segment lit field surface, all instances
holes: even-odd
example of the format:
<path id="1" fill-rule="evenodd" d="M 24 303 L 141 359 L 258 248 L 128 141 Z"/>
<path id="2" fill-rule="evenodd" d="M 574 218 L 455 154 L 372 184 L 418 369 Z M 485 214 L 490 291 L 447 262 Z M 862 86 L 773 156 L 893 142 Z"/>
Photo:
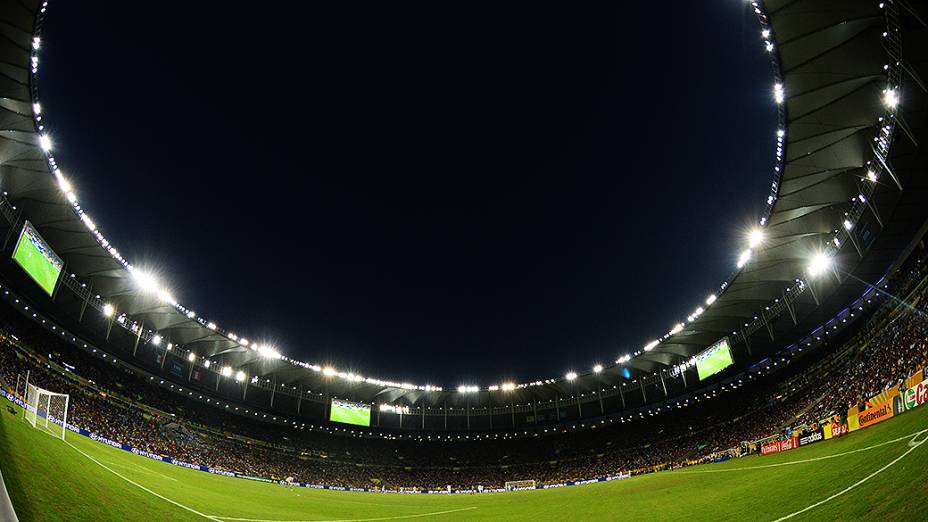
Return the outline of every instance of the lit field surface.
<path id="1" fill-rule="evenodd" d="M 547 490 L 469 495 L 413 495 L 343 492 L 293 488 L 207 474 L 140 457 L 69 433 L 68 444 L 32 428 L 3 409 L 0 424 L 0 467 L 20 520 L 184 520 L 247 521 L 516 520 L 777 520 L 794 515 L 790 520 L 925 520 L 928 503 L 926 488 L 928 445 L 919 444 L 928 434 L 915 435 L 928 428 L 928 407 L 923 407 L 840 439 L 825 441 L 770 457 L 752 457 L 604 483 Z"/>

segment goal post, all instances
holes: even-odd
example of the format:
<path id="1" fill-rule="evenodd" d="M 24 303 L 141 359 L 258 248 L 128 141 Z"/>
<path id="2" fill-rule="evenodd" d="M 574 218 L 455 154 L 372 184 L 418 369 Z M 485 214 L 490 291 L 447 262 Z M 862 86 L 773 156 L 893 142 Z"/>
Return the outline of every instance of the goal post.
<path id="1" fill-rule="evenodd" d="M 509 481 L 505 482 L 505 490 L 510 491 L 524 489 L 534 489 L 536 486 L 536 480 L 518 480 L 516 481 Z"/>
<path id="2" fill-rule="evenodd" d="M 31 426 L 46 432 L 64 441 L 67 422 L 69 402 L 69 395 L 49 391 L 27 383 L 26 387 L 25 408 L 24 417 Z"/>

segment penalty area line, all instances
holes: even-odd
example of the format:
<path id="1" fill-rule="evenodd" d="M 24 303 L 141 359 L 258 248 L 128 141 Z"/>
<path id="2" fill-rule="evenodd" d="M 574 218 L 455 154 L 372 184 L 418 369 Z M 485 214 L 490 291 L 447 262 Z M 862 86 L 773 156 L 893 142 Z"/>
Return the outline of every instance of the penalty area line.
<path id="1" fill-rule="evenodd" d="M 834 499 L 845 494 L 868 481 L 877 475 L 894 465 L 927 441 L 925 439 L 915 442 L 915 439 L 925 430 L 922 432 L 916 433 L 912 438 L 909 444 L 910 448 L 902 454 L 881 468 L 873 472 L 862 479 L 842 490 L 826 498 L 788 515 L 778 518 L 773 522 L 780 522 L 789 519 L 813 509 Z"/>
<path id="2" fill-rule="evenodd" d="M 128 478 L 97 460 L 97 459 L 83 451 L 71 443 L 65 440 L 65 443 L 79 453 L 106 470 L 127 482 L 154 496 L 159 498 L 187 511 L 197 515 L 217 522 L 222 522 L 216 517 L 210 516 L 164 496 Z"/>
<path id="3" fill-rule="evenodd" d="M 475 506 L 464 508 L 408 515 L 403 515 L 384 517 L 352 519 L 314 520 L 288 520 L 266 519 L 242 518 L 215 516 L 211 517 L 220 521 L 243 522 L 369 522 L 395 520 L 413 519 L 474 510 L 478 508 Z"/>

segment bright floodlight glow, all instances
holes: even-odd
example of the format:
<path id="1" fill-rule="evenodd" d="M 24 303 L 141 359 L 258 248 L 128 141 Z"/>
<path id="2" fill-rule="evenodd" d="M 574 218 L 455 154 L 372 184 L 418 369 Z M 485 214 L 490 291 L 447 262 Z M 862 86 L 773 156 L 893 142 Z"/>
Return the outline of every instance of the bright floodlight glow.
<path id="1" fill-rule="evenodd" d="M 764 29 L 762 32 L 762 36 L 763 38 L 767 38 L 770 36 L 770 32 L 769 29 Z"/>
<path id="2" fill-rule="evenodd" d="M 814 277 L 819 275 L 829 269 L 833 263 L 833 259 L 824 253 L 817 253 L 810 262 L 807 269 L 809 274 Z"/>
<path id="3" fill-rule="evenodd" d="M 577 377 L 577 373 L 572 371 L 570 372 L 568 372 L 565 377 L 568 381 L 572 381 L 576 379 Z"/>
<path id="4" fill-rule="evenodd" d="M 600 364 L 596 364 L 595 366 L 594 364 L 593 371 L 595 373 L 601 373 L 603 369 L 603 366 Z"/>
<path id="5" fill-rule="evenodd" d="M 852 229 L 854 225 L 853 224 L 850 220 L 846 219 L 843 221 L 843 225 L 846 230 L 850 230 Z"/>
<path id="6" fill-rule="evenodd" d="M 222 376 L 227 377 L 231 376 L 232 374 L 232 368 L 228 366 L 224 366 L 221 371 Z"/>
<path id="7" fill-rule="evenodd" d="M 156 345 L 156 346 L 161 344 L 162 338 L 159 334 L 155 334 L 151 339 L 152 344 Z"/>
<path id="8" fill-rule="evenodd" d="M 884 94 L 883 102 L 887 107 L 892 108 L 896 108 L 900 102 L 899 95 L 896 89 L 887 89 Z"/>
<path id="9" fill-rule="evenodd" d="M 139 270 L 133 270 L 132 274 L 138 285 L 142 290 L 147 291 L 156 291 L 158 287 L 157 282 L 154 277 L 146 273 Z"/>
<path id="10" fill-rule="evenodd" d="M 245 375 L 244 371 L 239 370 L 235 375 L 235 379 L 237 382 L 241 382 L 245 379 Z"/>
<path id="11" fill-rule="evenodd" d="M 49 136 L 44 134 L 39 136 L 39 144 L 43 151 L 47 152 L 52 149 L 52 144 L 51 140 Z"/>
<path id="12" fill-rule="evenodd" d="M 717 298 L 716 294 L 712 294 L 706 298 L 705 302 L 707 306 L 711 305 L 715 302 Z"/>
<path id="13" fill-rule="evenodd" d="M 115 309 L 112 304 L 106 303 L 103 307 L 103 314 L 107 317 L 111 317 L 115 314 Z"/>
<path id="14" fill-rule="evenodd" d="M 781 83 L 776 83 L 774 86 L 774 95 L 776 103 L 780 104 L 784 102 L 785 97 L 784 88 Z"/>
<path id="15" fill-rule="evenodd" d="M 327 367 L 323 368 L 323 375 L 331 377 L 337 374 L 337 372 L 334 368 L 330 367 Z"/>
<path id="16" fill-rule="evenodd" d="M 195 361 L 196 357 L 195 353 L 194 352 L 190 352 L 188 356 L 188 361 L 192 362 Z"/>
<path id="17" fill-rule="evenodd" d="M 258 351 L 259 354 L 264 357 L 274 359 L 281 359 L 281 354 L 276 350 L 272 347 L 264 345 L 259 348 Z"/>
<path id="18" fill-rule="evenodd" d="M 169 342 L 166 347 L 167 352 L 168 351 L 171 351 L 173 347 L 173 343 L 171 343 Z"/>
<path id="19" fill-rule="evenodd" d="M 208 369 L 210 367 L 211 363 L 212 362 L 208 359 L 207 358 L 204 362 L 204 367 Z"/>
<path id="20" fill-rule="evenodd" d="M 755 228 L 750 231 L 748 238 L 749 247 L 753 249 L 759 245 L 765 240 L 765 236 L 764 231 L 760 228 Z"/>
<path id="21" fill-rule="evenodd" d="M 877 181 L 877 177 L 876 173 L 872 170 L 868 170 L 867 175 L 867 179 L 872 182 L 876 182 Z"/>
<path id="22" fill-rule="evenodd" d="M 671 335 L 678 333 L 683 330 L 685 324 L 681 323 L 676 323 L 678 324 L 674 325 L 670 332 Z"/>
<path id="23" fill-rule="evenodd" d="M 659 340 L 652 340 L 643 347 L 643 351 L 647 352 L 652 350 L 654 348 L 659 344 Z"/>
<path id="24" fill-rule="evenodd" d="M 751 249 L 747 249 L 742 251 L 738 258 L 737 265 L 738 268 L 741 268 L 750 260 L 752 253 Z"/>
<path id="25" fill-rule="evenodd" d="M 511 391 L 515 389 L 515 384 L 510 382 L 508 383 L 503 383 L 500 388 L 504 391 Z"/>
<path id="26" fill-rule="evenodd" d="M 208 322 L 207 324 L 207 328 L 211 330 L 215 330 L 217 329 L 217 325 L 213 322 Z"/>

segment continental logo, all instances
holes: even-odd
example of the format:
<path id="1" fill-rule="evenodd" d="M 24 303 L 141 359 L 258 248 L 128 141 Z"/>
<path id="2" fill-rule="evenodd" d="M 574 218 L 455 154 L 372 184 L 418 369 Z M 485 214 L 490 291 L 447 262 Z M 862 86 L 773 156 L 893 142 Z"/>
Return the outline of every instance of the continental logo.
<path id="1" fill-rule="evenodd" d="M 891 403 L 882 403 L 882 404 L 867 410 L 858 415 L 858 423 L 860 428 L 867 427 L 892 417 L 894 413 Z"/>

